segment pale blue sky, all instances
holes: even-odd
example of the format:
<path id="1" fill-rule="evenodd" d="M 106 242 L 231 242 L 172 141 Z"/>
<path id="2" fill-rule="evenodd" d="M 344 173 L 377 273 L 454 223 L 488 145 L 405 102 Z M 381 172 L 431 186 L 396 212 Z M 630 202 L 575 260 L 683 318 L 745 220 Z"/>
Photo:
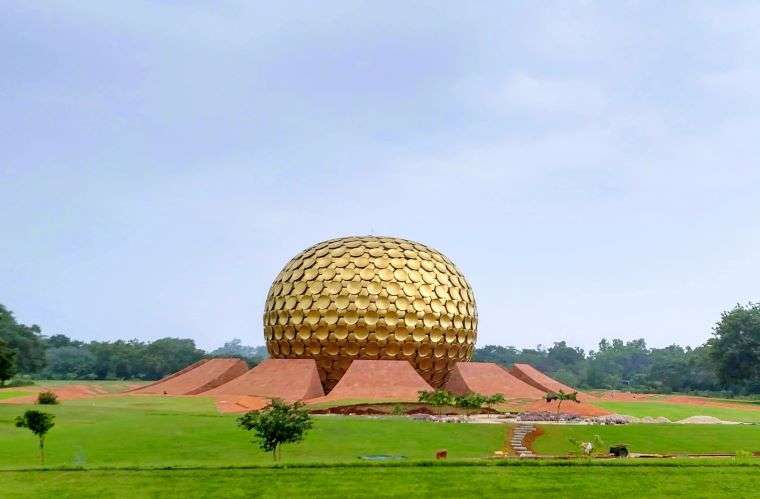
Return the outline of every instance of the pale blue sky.
<path id="1" fill-rule="evenodd" d="M 336 236 L 373 233 L 414 239 L 439 249 L 455 261 L 474 287 L 480 315 L 479 343 L 531 346 L 562 340 L 590 349 L 600 337 L 645 338 L 653 346 L 703 343 L 722 310 L 760 296 L 760 7 L 757 3 L 697 2 L 474 2 L 287 3 L 283 2 L 37 2 L 5 0 L 0 7 L 0 300 L 22 320 L 81 339 L 191 337 L 207 349 L 236 336 L 251 344 L 262 344 L 261 311 L 270 282 L 290 256 L 315 242 Z"/>

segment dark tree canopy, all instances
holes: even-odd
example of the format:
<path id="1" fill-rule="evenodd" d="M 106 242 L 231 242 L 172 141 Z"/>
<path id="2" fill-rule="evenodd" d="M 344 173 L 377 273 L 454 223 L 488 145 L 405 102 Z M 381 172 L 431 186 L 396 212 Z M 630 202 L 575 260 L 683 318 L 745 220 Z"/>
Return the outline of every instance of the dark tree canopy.
<path id="1" fill-rule="evenodd" d="M 738 305 L 733 309 L 723 313 L 721 319 L 714 328 L 714 334 L 709 343 L 711 347 L 711 356 L 715 364 L 718 377 L 723 383 L 749 386 L 760 390 L 760 304 L 750 303 L 746 306 Z"/>
<path id="2" fill-rule="evenodd" d="M 5 382 L 13 377 L 16 373 L 16 351 L 11 349 L 4 341 L 0 340 L 0 387 L 4 386 Z"/>
<path id="3" fill-rule="evenodd" d="M 39 371 L 45 364 L 45 347 L 40 329 L 37 325 L 29 326 L 18 323 L 12 313 L 0 303 L 0 340 L 4 341 L 8 347 L 16 352 L 16 362 L 17 368 L 20 373 L 29 374 Z"/>

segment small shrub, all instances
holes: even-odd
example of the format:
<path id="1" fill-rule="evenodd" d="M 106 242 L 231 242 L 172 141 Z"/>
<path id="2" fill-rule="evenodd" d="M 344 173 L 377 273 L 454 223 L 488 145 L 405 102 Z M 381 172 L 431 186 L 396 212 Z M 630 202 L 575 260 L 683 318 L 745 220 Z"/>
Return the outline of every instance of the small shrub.
<path id="1" fill-rule="evenodd" d="M 43 391 L 38 394 L 37 401 L 38 405 L 55 405 L 59 404 L 58 396 L 54 392 L 50 391 Z"/>
<path id="2" fill-rule="evenodd" d="M 395 404 L 392 409 L 392 414 L 396 416 L 400 416 L 405 414 L 404 408 L 403 406 L 399 404 Z"/>

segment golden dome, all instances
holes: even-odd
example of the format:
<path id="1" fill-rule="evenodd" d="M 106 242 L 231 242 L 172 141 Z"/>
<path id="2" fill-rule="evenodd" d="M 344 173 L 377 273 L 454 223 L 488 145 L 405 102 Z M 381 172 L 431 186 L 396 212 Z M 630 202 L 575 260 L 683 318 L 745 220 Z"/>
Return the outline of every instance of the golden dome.
<path id="1" fill-rule="evenodd" d="M 457 267 L 440 252 L 418 243 L 396 238 L 366 236 L 334 239 L 319 243 L 301 252 L 288 262 L 274 281 L 267 296 L 264 315 L 264 333 L 269 353 L 272 358 L 315 358 L 325 390 L 331 390 L 354 359 L 386 359 L 409 360 L 420 374 L 433 386 L 440 387 L 446 382 L 456 361 L 470 361 L 477 336 L 477 310 L 471 287 Z"/>

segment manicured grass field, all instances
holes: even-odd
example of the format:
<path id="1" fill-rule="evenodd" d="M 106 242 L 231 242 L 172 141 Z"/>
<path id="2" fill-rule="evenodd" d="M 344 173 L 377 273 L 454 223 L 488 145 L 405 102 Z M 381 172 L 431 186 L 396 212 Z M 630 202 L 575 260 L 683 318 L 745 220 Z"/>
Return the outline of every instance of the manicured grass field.
<path id="1" fill-rule="evenodd" d="M 46 438 L 47 464 L 54 466 L 203 466 L 266 464 L 271 463 L 272 457 L 250 442 L 253 435 L 239 429 L 235 423 L 236 416 L 218 414 L 211 400 L 199 397 L 124 396 L 120 397 L 106 396 L 66 402 L 58 406 L 47 406 L 43 409 L 56 415 L 55 426 Z M 446 424 L 414 421 L 404 418 L 371 419 L 362 417 L 316 416 L 314 426 L 303 443 L 284 446 L 282 454 L 283 462 L 359 462 L 359 456 L 378 454 L 401 455 L 411 459 L 433 459 L 437 449 L 448 448 L 450 459 L 470 459 L 486 457 L 503 447 L 506 427 L 499 425 Z M 36 438 L 27 430 L 14 428 L 13 418 L 32 406 L 0 405 L 0 469 L 23 468 L 38 465 Z"/>
<path id="2" fill-rule="evenodd" d="M 629 444 L 629 451 L 643 453 L 733 453 L 739 451 L 760 451 L 760 425 L 721 425 L 631 424 L 627 425 L 590 426 L 586 425 L 543 425 L 544 434 L 536 439 L 533 449 L 538 453 L 548 455 L 563 455 L 579 449 L 569 442 L 570 437 L 578 441 L 593 441 L 595 435 L 599 435 L 606 445 L 621 443 Z"/>
<path id="3" fill-rule="evenodd" d="M 24 396 L 29 394 L 30 393 L 25 391 L 11 390 L 4 390 L 0 391 L 0 400 L 9 399 L 11 398 Z"/>
<path id="4" fill-rule="evenodd" d="M 571 461 L 555 462 L 497 461 L 486 459 L 503 446 L 508 427 L 497 424 L 455 424 L 424 422 L 392 417 L 374 418 L 319 415 L 304 442 L 283 448 L 283 463 L 290 468 L 271 468 L 272 458 L 250 441 L 253 436 L 237 428 L 234 415 L 219 415 L 210 399 L 201 397 L 105 396 L 65 402 L 61 405 L 41 408 L 56 415 L 56 424 L 47 437 L 47 467 L 60 469 L 39 470 L 36 438 L 27 430 L 14 428 L 13 419 L 31 406 L 0 404 L 0 497 L 315 497 L 351 497 L 373 495 L 389 497 L 472 497 L 518 495 L 522 497 L 615 496 L 639 496 L 742 497 L 754 490 L 756 477 L 760 474 L 760 461 L 752 458 L 711 461 Z M 574 449 L 567 439 L 588 440 L 598 433 L 608 443 L 624 442 L 639 452 L 734 452 L 738 450 L 760 450 L 760 426 L 676 425 L 573 426 L 547 426 L 535 445 L 537 452 L 562 455 Z M 406 466 L 369 464 L 358 457 L 381 454 L 407 456 Z M 432 462 L 436 449 L 448 448 L 449 460 L 443 465 Z"/>
<path id="5" fill-rule="evenodd" d="M 680 420 L 691 416 L 698 415 L 712 416 L 722 420 L 760 423 L 760 410 L 749 408 L 745 410 L 729 408 L 722 408 L 660 402 L 627 402 L 601 401 L 594 404 L 598 406 L 619 414 L 624 414 L 639 417 L 649 416 L 653 417 L 662 416 L 674 421 Z"/>
<path id="6" fill-rule="evenodd" d="M 667 465 L 661 466 L 424 466 L 392 467 L 383 466 L 231 470 L 184 470 L 0 472 L 3 493 L 15 498 L 32 497 L 184 497 L 289 497 L 452 497 L 699 497 L 750 497 L 756 490 L 759 467 L 726 465 L 714 466 L 675 466 Z"/>

